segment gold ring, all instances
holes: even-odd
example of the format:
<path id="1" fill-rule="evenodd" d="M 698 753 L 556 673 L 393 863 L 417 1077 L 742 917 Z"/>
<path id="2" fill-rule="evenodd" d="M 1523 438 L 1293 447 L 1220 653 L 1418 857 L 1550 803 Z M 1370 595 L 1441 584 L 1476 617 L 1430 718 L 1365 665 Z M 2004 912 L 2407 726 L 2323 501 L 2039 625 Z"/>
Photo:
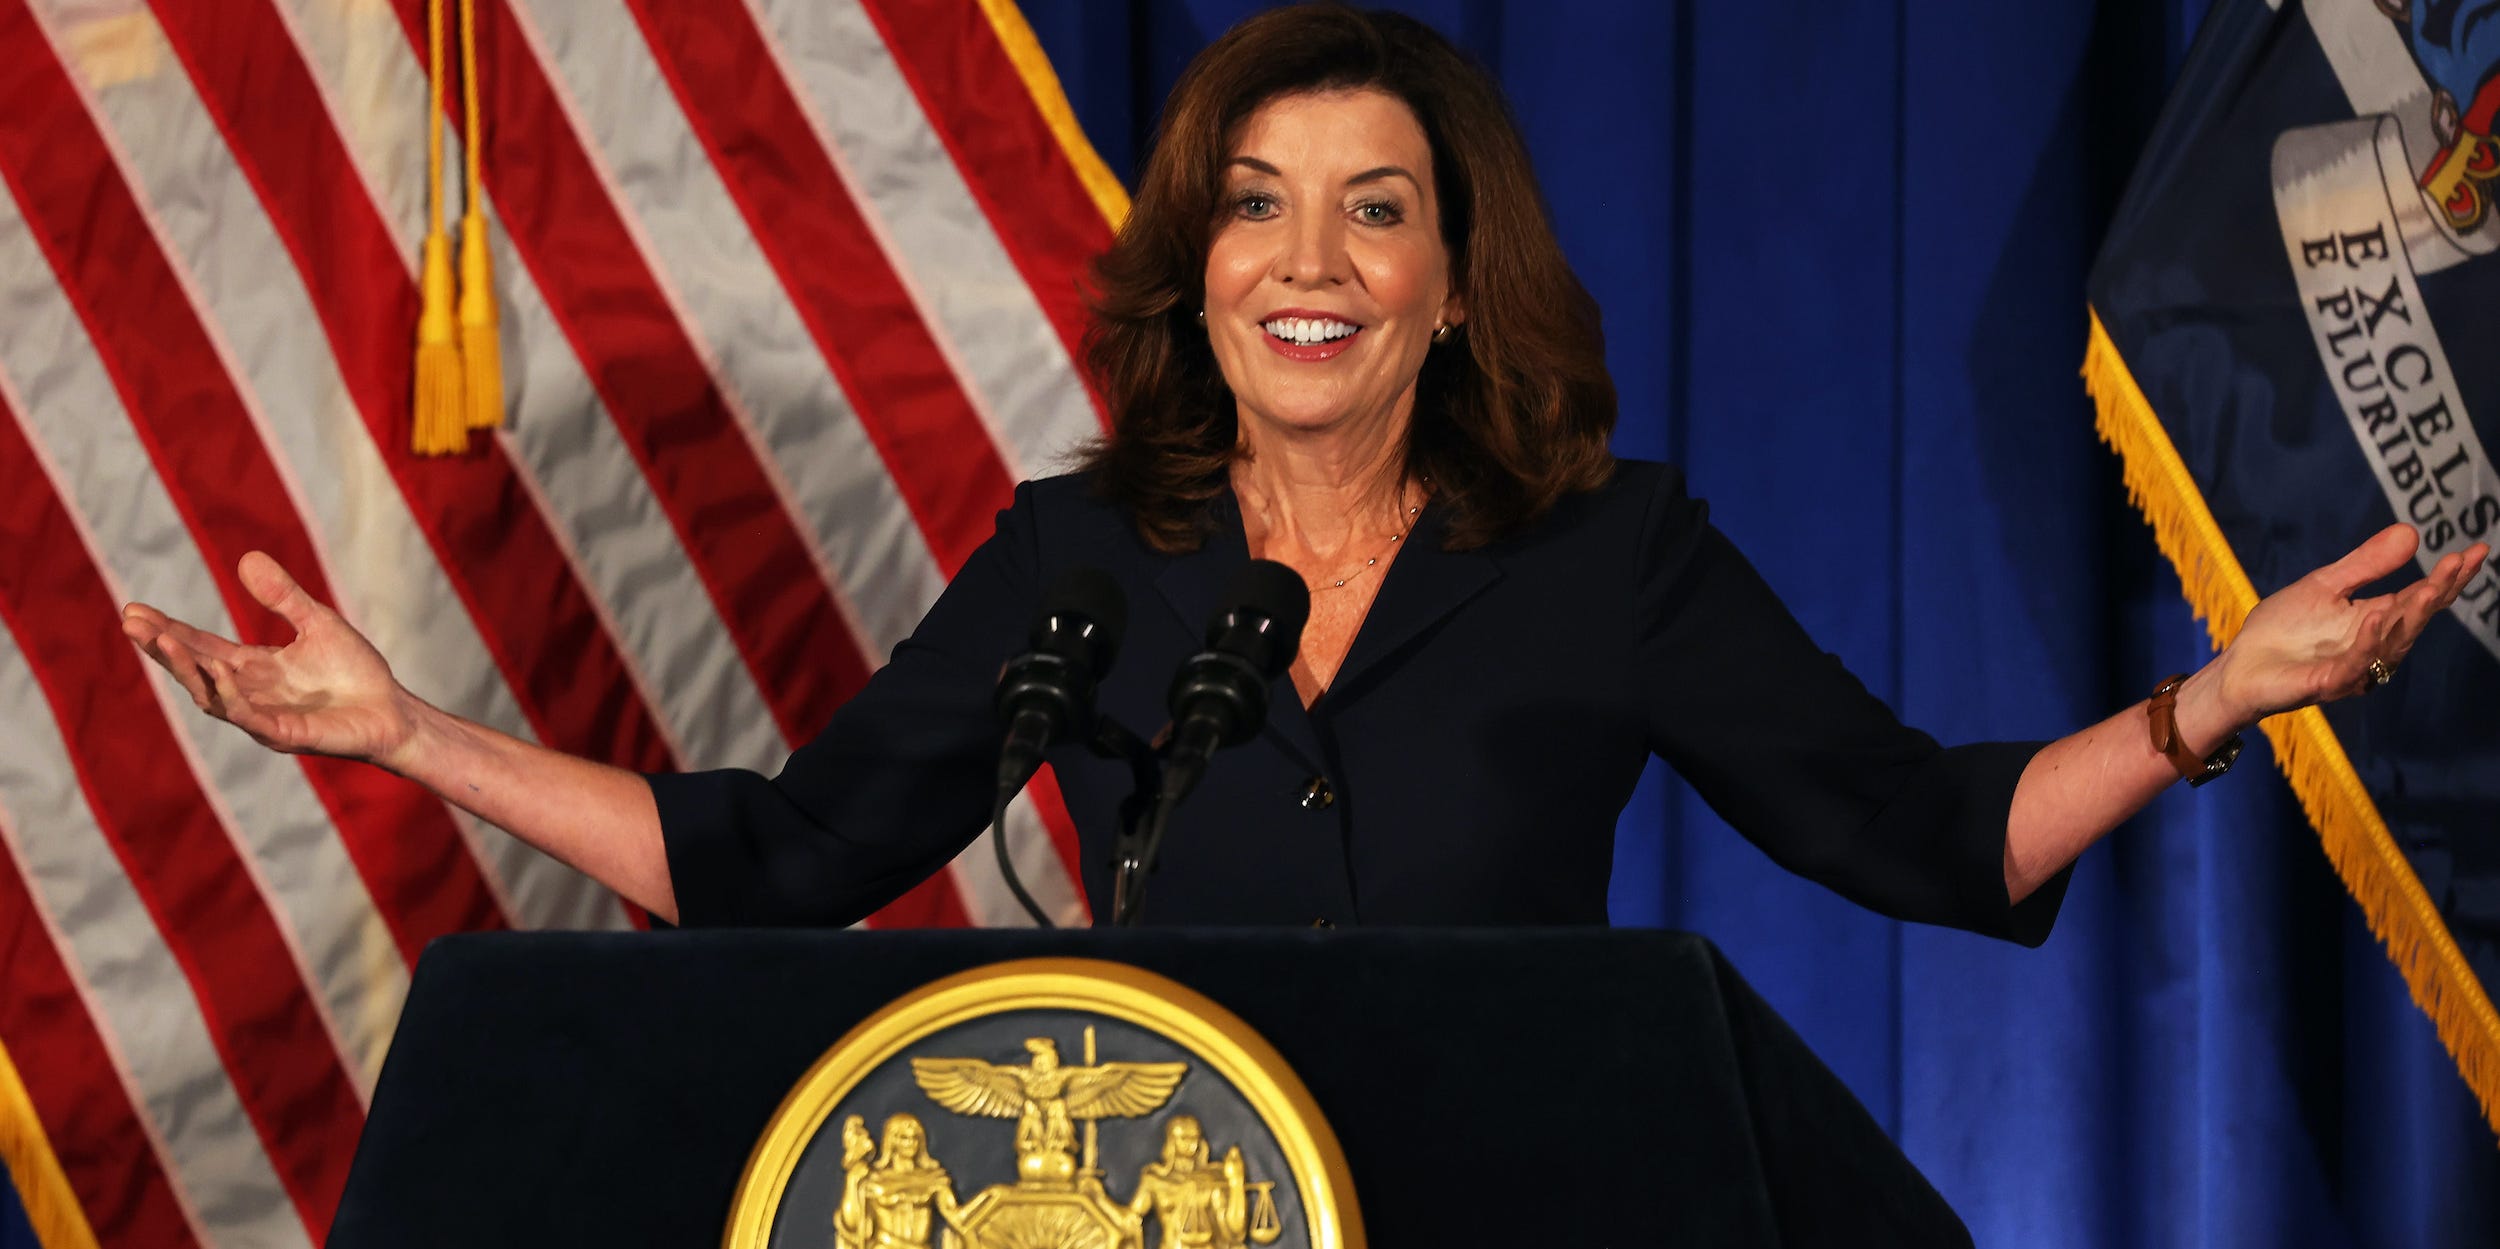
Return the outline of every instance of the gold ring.
<path id="1" fill-rule="evenodd" d="M 2394 675 L 2393 668 L 2382 659 L 2374 658 L 2368 663 L 2368 671 L 2374 686 L 2383 686 L 2389 683 Z"/>

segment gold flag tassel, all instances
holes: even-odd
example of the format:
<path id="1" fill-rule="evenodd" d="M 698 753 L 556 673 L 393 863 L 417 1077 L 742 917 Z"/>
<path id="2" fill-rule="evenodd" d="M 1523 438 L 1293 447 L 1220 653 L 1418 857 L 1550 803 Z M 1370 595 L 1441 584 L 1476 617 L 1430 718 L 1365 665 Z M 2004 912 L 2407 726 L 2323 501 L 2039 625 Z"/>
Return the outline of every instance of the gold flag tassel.
<path id="1" fill-rule="evenodd" d="M 443 171 L 442 132 L 444 99 L 443 0 L 428 0 L 428 51 L 429 85 L 427 176 L 428 226 L 421 253 L 421 307 L 417 333 L 412 448 L 417 455 L 455 454 L 466 449 L 461 364 L 454 312 L 454 284 L 449 241 L 443 230 Z"/>
<path id="2" fill-rule="evenodd" d="M 2494 1130 L 2500 1132 L 2500 1016 L 2402 852 L 2321 709 L 2314 706 L 2265 719 L 2261 725 L 2323 848 L 2448 1049 Z M 2218 647 L 2229 644 L 2260 596 L 2095 311 L 2082 373 L 2098 409 L 2098 433 L 2121 456 L 2124 487 L 2152 526 L 2157 546 L 2177 569 L 2187 598 Z"/>
<path id="3" fill-rule="evenodd" d="M 470 429 L 489 429 L 501 424 L 503 401 L 498 315 L 492 281 L 487 220 L 483 212 L 482 165 L 483 137 L 476 57 L 476 18 L 474 0 L 461 0 L 462 77 L 465 108 L 465 176 L 461 232 L 460 287 L 457 309 L 465 398 L 465 426 Z"/>

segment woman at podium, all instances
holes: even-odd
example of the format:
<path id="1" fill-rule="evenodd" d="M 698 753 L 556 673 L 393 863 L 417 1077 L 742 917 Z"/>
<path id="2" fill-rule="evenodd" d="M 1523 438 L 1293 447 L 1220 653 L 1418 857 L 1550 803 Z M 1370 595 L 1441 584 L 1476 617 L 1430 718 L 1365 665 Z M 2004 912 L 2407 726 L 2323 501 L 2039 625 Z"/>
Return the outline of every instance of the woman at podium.
<path id="1" fill-rule="evenodd" d="M 442 712 L 409 694 L 373 647 L 263 555 L 245 557 L 243 581 L 299 632 L 285 648 L 242 647 L 134 603 L 123 630 L 199 703 L 274 749 L 360 758 L 412 778 L 674 923 L 849 924 L 936 872 L 986 827 L 1002 734 L 992 691 L 1049 585 L 1073 568 L 1104 572 L 1128 602 L 1125 649 L 1100 686 L 1100 711 L 1142 729 L 1162 722 L 1167 682 L 1194 650 L 1231 574 L 1254 557 L 1289 566 L 1309 589 L 1309 622 L 1262 733 L 1216 756 L 1165 837 L 1146 922 L 1277 924 L 1603 924 L 1615 821 L 1649 756 L 1662 756 L 1735 827 L 1784 865 L 1883 913 L 2036 943 L 2045 936 L 2075 857 L 2170 784 L 2218 776 L 2240 731 L 2261 717 L 2383 684 L 2489 551 L 2463 551 L 2391 595 L 2351 596 L 2411 560 L 2413 533 L 2397 525 L 2261 603 L 2223 654 L 2137 704 L 2054 742 L 1941 745 L 1901 721 L 1804 633 L 1670 468 L 1609 454 L 1616 405 L 1594 307 L 1549 228 L 1524 146 L 1493 83 L 1429 28 L 1404 17 L 1304 6 L 1253 17 L 1204 50 L 1176 88 L 1119 238 L 1097 264 L 1089 361 L 1113 425 L 1081 473 L 1026 484 L 908 642 L 776 777 L 737 770 L 647 777 L 549 751 Z M 1069 744 L 1049 755 L 1083 841 L 1087 893 L 1104 916 L 1129 769 Z"/>

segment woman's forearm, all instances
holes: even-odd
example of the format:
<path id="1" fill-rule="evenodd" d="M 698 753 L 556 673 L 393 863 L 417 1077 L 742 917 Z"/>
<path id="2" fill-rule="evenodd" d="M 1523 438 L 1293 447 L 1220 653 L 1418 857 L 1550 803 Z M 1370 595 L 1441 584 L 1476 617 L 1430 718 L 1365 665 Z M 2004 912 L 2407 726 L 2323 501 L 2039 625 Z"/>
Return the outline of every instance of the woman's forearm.
<path id="1" fill-rule="evenodd" d="M 2167 757 L 2153 747 L 2145 703 L 2140 703 L 2049 745 L 2036 754 L 2019 779 L 2009 814 L 2004 859 L 2004 878 L 2009 901 L 2020 902 L 2098 840 L 2181 778 Z M 2228 709 L 2222 696 L 2219 660 L 2191 676 L 2178 692 L 2175 723 L 2187 746 L 2201 758 L 2244 727 L 2239 715 Z"/>
<path id="2" fill-rule="evenodd" d="M 429 787 L 443 798 L 585 874 L 667 922 L 676 922 L 677 911 L 656 807 L 648 784 L 637 774 L 542 747 L 452 715 L 401 692 L 414 732 L 376 763 Z"/>

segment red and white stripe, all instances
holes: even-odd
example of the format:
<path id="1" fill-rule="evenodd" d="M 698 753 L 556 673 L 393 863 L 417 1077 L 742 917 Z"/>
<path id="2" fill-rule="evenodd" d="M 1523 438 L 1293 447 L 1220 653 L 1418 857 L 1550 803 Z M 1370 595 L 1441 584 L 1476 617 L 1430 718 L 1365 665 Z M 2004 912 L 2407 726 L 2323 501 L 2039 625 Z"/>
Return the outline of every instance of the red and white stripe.
<path id="1" fill-rule="evenodd" d="M 0 1036 L 78 1205 L 104 1244 L 312 1244 L 324 1239 L 416 954 L 432 936 L 484 927 L 626 927 L 634 917 L 605 890 L 377 769 L 270 754 L 205 717 L 118 637 L 118 604 L 141 598 L 218 632 L 264 643 L 285 637 L 233 572 L 244 550 L 267 549 L 374 638 L 419 693 L 505 731 L 635 768 L 777 767 L 911 630 L 1022 478 L 1054 470 L 1101 420 L 1076 368 L 1082 266 L 1110 232 L 977 0 L 480 0 L 486 151 L 511 422 L 462 459 L 420 461 L 407 448 L 426 130 L 422 0 L 0 0 L 0 977 Z M 871 923 L 1014 923 L 1021 917 L 982 845 Z M 1010 815 L 1019 867 L 1047 906 L 1081 918 L 1071 835 L 1047 777 Z"/>

